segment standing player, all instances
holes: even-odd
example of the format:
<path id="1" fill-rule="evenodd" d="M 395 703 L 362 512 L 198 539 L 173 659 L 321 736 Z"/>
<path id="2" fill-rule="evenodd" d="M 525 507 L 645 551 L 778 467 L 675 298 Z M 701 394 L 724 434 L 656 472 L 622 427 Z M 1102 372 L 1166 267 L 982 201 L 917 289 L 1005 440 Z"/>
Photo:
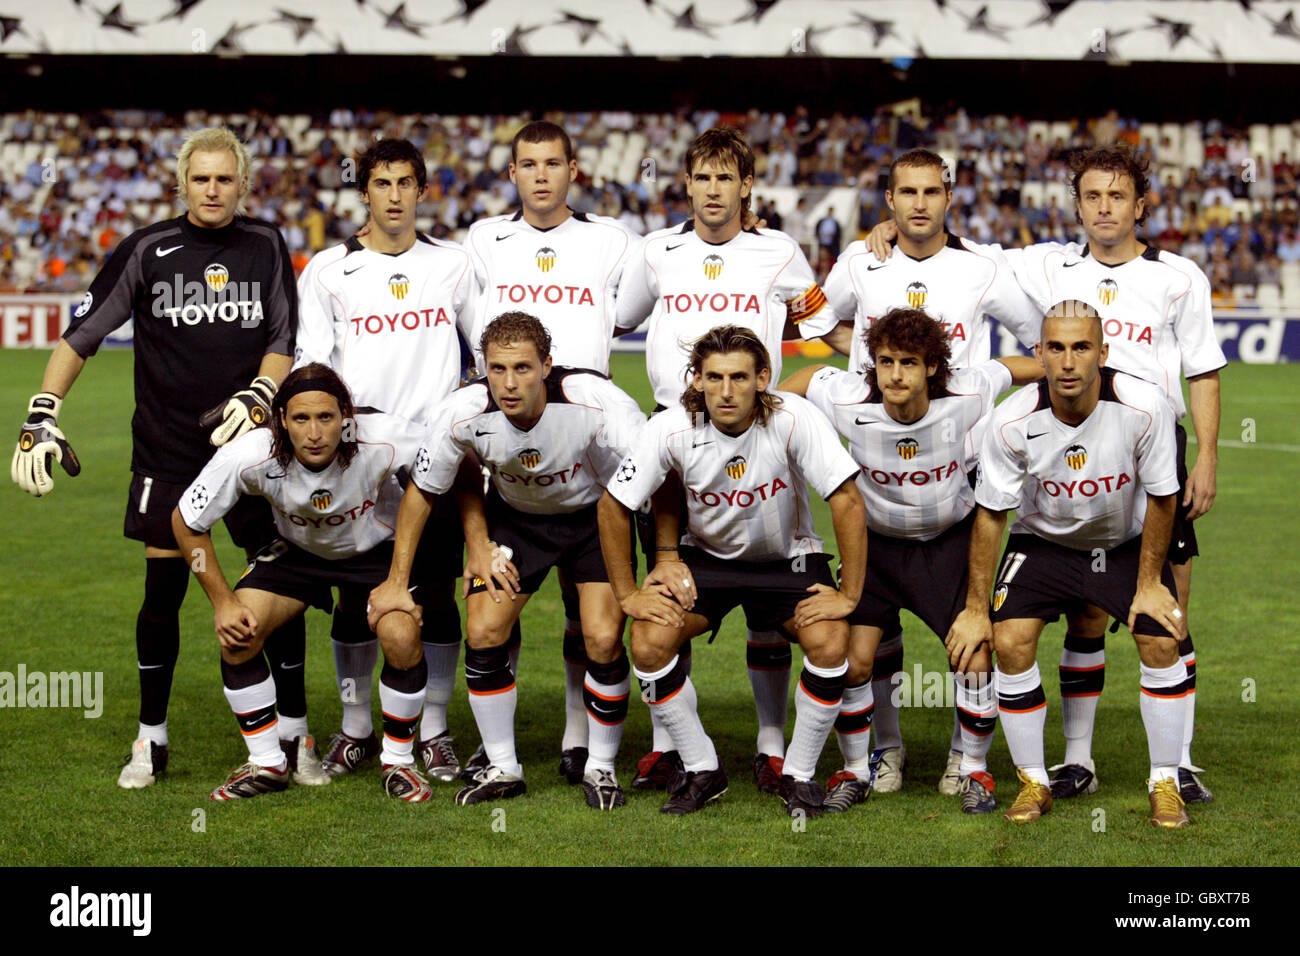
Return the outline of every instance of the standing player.
<path id="1" fill-rule="evenodd" d="M 1042 308 L 1069 298 L 1085 302 L 1099 311 L 1110 352 L 1109 366 L 1155 383 L 1163 390 L 1179 422 L 1189 409 L 1198 440 L 1197 460 L 1189 473 L 1186 463 L 1187 431 L 1177 423 L 1179 499 L 1169 554 L 1184 622 L 1188 618 L 1192 558 L 1199 553 L 1193 521 L 1209 511 L 1215 498 L 1220 404 L 1219 369 L 1227 364 L 1214 331 L 1208 279 L 1194 262 L 1137 240 L 1136 229 L 1146 218 L 1147 160 L 1121 145 L 1084 152 L 1072 161 L 1072 187 L 1076 200 L 1076 215 L 1088 239 L 1087 246 L 1044 244 L 1007 252 L 1021 285 Z M 1066 745 L 1064 764 L 1054 768 L 1053 794 L 1068 798 L 1097 788 L 1091 745 L 1097 702 L 1104 683 L 1104 615 L 1096 608 L 1069 616 L 1060 673 Z M 1209 802 L 1214 796 L 1200 781 L 1190 755 L 1195 713 L 1195 655 L 1189 631 L 1178 650 L 1190 676 L 1178 776 L 1181 793 L 1187 802 Z M 1189 401 L 1185 406 L 1180 376 L 1187 377 Z"/>
<path id="2" fill-rule="evenodd" d="M 132 421 L 133 473 L 123 534 L 145 544 L 145 596 L 135 624 L 141 698 L 137 738 L 118 784 L 131 790 L 152 785 L 168 764 L 167 706 L 179 647 L 179 613 L 190 575 L 171 529 L 171 513 L 181 495 L 217 447 L 265 422 L 271 399 L 290 367 L 297 300 L 287 248 L 274 225 L 241 215 L 250 180 L 247 148 L 227 129 L 209 127 L 188 135 L 177 156 L 177 183 L 188 213 L 138 230 L 123 240 L 92 284 L 46 366 L 41 392 L 32 398 L 12 464 L 12 479 L 37 497 L 52 491 L 52 461 L 57 459 L 72 476 L 81 466 L 56 423 L 64 397 L 105 336 L 133 317 L 136 409 Z M 325 783 L 307 728 L 302 664 L 305 650 L 302 623 L 283 629 L 269 648 L 282 707 L 280 730 L 301 783 Z M 275 534 L 266 505 L 249 500 L 240 502 L 225 519 L 234 541 L 251 555 Z"/>
<path id="3" fill-rule="evenodd" d="M 358 185 L 369 212 L 368 233 L 315 255 L 298 281 L 301 301 L 297 365 L 318 361 L 335 369 L 348 382 L 359 407 L 377 409 L 428 426 L 435 406 L 459 385 L 463 363 L 462 336 L 468 333 L 473 274 L 464 248 L 416 233 L 416 207 L 426 191 L 427 173 L 422 155 L 408 140 L 386 139 L 375 143 L 358 157 Z M 419 581 L 425 600 L 423 638 L 429 684 L 417 750 L 431 776 L 451 781 L 460 770 L 445 719 L 459 655 L 460 624 L 451 583 L 462 572 L 459 526 L 453 499 L 447 498 L 437 503 L 435 520 L 429 523 L 426 567 L 431 579 Z M 335 612 L 332 635 L 343 706 L 343 724 L 324 759 L 327 772 L 347 773 L 380 751 L 371 716 L 371 689 L 378 648 L 361 608 L 342 608 Z"/>
<path id="4" fill-rule="evenodd" d="M 643 427 L 645 419 L 636 403 L 599 373 L 552 366 L 549 333 L 537 318 L 510 311 L 489 322 L 480 343 L 487 370 L 487 383 L 473 383 L 446 400 L 418 458 L 399 515 L 393 568 L 386 582 L 371 595 L 371 620 L 396 609 L 411 609 L 407 587 L 411 554 L 430 509 L 431 497 L 449 492 L 469 451 L 490 470 L 493 485 L 485 506 L 474 468 L 461 502 L 468 553 L 466 683 L 488 761 L 455 798 L 460 806 L 522 795 L 526 787 L 515 747 L 514 720 L 517 692 L 507 644 L 524 606 L 553 566 L 565 569 L 577 588 L 587 664 L 584 687 L 589 746 L 581 780 L 589 806 L 603 811 L 625 804 L 614 766 L 627 710 L 629 667 L 622 640 L 623 614 L 607 580 L 596 524 L 596 501 Z"/>
<path id="5" fill-rule="evenodd" d="M 273 403 L 270 429 L 260 429 L 220 449 L 182 496 L 171 521 L 182 550 L 196 558 L 192 566 L 213 605 L 225 694 L 237 718 L 250 757 L 210 794 L 218 802 L 285 790 L 289 775 L 284 755 L 276 745 L 276 694 L 262 649 L 268 636 L 313 605 L 328 612 L 332 606 L 331 586 L 339 586 L 340 601 L 364 607 L 367 591 L 385 576 L 391 556 L 391 527 L 397 503 L 389 480 L 414 459 L 421 429 L 402 418 L 377 414 L 357 415 L 345 385 L 333 370 L 317 363 L 291 372 Z M 412 739 L 424 697 L 425 667 L 416 618 L 400 612 L 377 622 L 385 657 L 380 693 L 384 715 L 383 788 L 387 794 L 412 802 L 425 802 L 433 792 L 413 764 Z M 273 505 L 280 537 L 257 555 L 231 591 L 212 547 L 209 529 L 232 508 L 241 494 L 264 496 Z"/>
<path id="6" fill-rule="evenodd" d="M 896 309 L 875 320 L 865 333 L 869 357 L 865 374 L 820 366 L 806 366 L 781 385 L 781 389 L 805 396 L 834 423 L 861 469 L 856 480 L 866 502 L 871 541 L 862 599 L 850 618 L 849 669 L 836 728 L 846 767 L 831 777 L 825 804 L 827 811 L 846 811 L 867 797 L 870 786 L 870 731 L 875 707 L 871 670 L 877 644 L 902 607 L 918 615 L 942 640 L 965 603 L 967 566 L 974 504 L 973 482 L 981 433 L 999 393 L 1042 377 L 1042 368 L 1034 359 L 1016 357 L 989 361 L 956 371 L 949 368 L 950 340 L 943 325 L 920 310 Z M 985 813 L 996 807 L 986 760 L 996 716 L 989 648 L 982 646 L 952 657 L 961 748 L 959 788 L 965 813 Z"/>
<path id="7" fill-rule="evenodd" d="M 689 382 L 688 359 L 691 343 L 712 328 L 731 323 L 754 331 L 771 357 L 774 379 L 780 380 L 782 339 L 822 337 L 841 352 L 849 352 L 850 330 L 839 328 L 801 248 L 790 236 L 776 230 L 744 228 L 749 220 L 755 158 L 742 136 L 732 128 L 712 128 L 693 140 L 684 157 L 684 173 L 694 218 L 684 224 L 650 233 L 629 259 L 619 288 L 616 336 L 630 332 L 648 318 L 646 353 L 649 379 L 659 408 L 675 407 Z M 790 653 L 785 636 L 775 630 L 749 630 L 747 660 L 760 724 L 753 770 L 760 790 L 778 792 L 787 712 Z M 657 726 L 653 752 L 641 761 L 641 775 L 633 785 L 663 786 L 678 757 L 665 749 L 667 735 Z"/>
<path id="8" fill-rule="evenodd" d="M 729 610 L 742 605 L 748 620 L 761 629 L 779 629 L 801 645 L 806 659 L 796 693 L 796 722 L 780 779 L 780 793 L 791 815 L 821 816 L 825 792 L 813 778 L 820 753 L 838 713 L 847 666 L 848 616 L 860 599 L 866 556 L 865 508 L 853 480 L 857 468 L 824 418 L 799 396 L 770 392 L 771 364 L 764 346 L 754 331 L 733 325 L 713 329 L 695 343 L 690 358 L 692 383 L 680 404 L 653 417 L 599 505 L 601 542 L 612 586 L 625 613 L 633 619 L 631 634 L 633 665 L 645 700 L 659 715 L 683 764 L 668 786 L 673 797 L 660 809 L 667 814 L 690 814 L 723 794 L 727 786 L 726 774 L 696 711 L 696 693 L 677 651 L 686 639 L 718 628 Z M 672 471 L 684 489 L 686 524 L 678 552 L 667 552 L 639 591 L 630 566 L 629 516 L 659 488 Z M 807 499 L 809 483 L 829 503 L 841 556 L 840 589 L 836 590 L 821 539 L 816 535 Z"/>
<path id="9" fill-rule="evenodd" d="M 513 138 L 509 174 L 519 193 L 520 209 L 514 213 L 482 219 L 471 226 L 465 243 L 474 266 L 478 290 L 471 341 L 476 347 L 488 323 L 505 312 L 520 309 L 538 318 L 551 336 L 551 360 L 557 365 L 608 373 L 618 285 L 625 262 L 638 239 L 623 223 L 611 218 L 574 212 L 566 204 L 568 189 L 579 173 L 570 138 L 560 125 L 539 120 L 525 125 Z M 583 689 L 588 667 L 579 619 L 577 591 L 562 570 L 559 575 L 566 619 L 562 647 L 566 673 L 565 715 L 560 771 L 572 783 L 582 782 L 588 747 L 588 722 Z M 518 658 L 518 635 L 511 638 L 512 669 Z"/>
<path id="10" fill-rule="evenodd" d="M 980 245 L 946 232 L 945 218 L 952 201 L 951 175 L 942 158 L 929 150 L 917 149 L 902 153 L 891 165 L 885 199 L 892 214 L 889 239 L 896 237 L 898 254 L 880 261 L 863 240 L 851 243 L 838 259 L 825 284 L 828 304 L 853 332 L 848 369 L 861 372 L 869 362 L 864 350 L 865 334 L 872 323 L 895 307 L 921 309 L 942 323 L 951 340 L 951 369 L 965 369 L 989 361 L 991 354 L 990 316 L 996 319 L 1028 347 L 1036 343 L 1042 312 L 1025 296 L 998 247 Z M 903 671 L 903 634 L 899 621 L 884 621 L 885 637 L 877 652 L 873 675 L 876 745 L 872 758 L 877 793 L 901 790 L 906 754 L 892 693 Z M 937 789 L 948 795 L 957 793 L 961 755 L 961 711 L 956 712 L 948 763 Z"/>
<path id="11" fill-rule="evenodd" d="M 1188 675 L 1177 648 L 1184 625 L 1167 559 L 1178 486 L 1173 417 L 1161 389 L 1144 380 L 1105 367 L 1108 350 L 1097 311 L 1082 302 L 1067 301 L 1052 307 L 1043 322 L 1039 353 L 1047 378 L 1037 389 L 1024 389 L 998 407 L 985 434 L 976 499 L 979 507 L 972 535 L 967 600 L 946 641 L 951 656 L 965 655 L 992 640 L 997 659 L 995 682 L 1003 730 L 1023 787 L 1006 816 L 1014 822 L 1033 822 L 1053 807 L 1043 745 L 1046 705 L 1036 659 L 1037 641 L 1046 622 L 1090 604 L 1126 621 L 1136 640 L 1141 661 L 1140 707 L 1151 759 L 1148 786 L 1153 826 L 1178 829 L 1188 823 L 1177 780 Z M 1009 509 L 1018 510 L 993 595 L 990 625 L 989 596 L 995 558 Z"/>

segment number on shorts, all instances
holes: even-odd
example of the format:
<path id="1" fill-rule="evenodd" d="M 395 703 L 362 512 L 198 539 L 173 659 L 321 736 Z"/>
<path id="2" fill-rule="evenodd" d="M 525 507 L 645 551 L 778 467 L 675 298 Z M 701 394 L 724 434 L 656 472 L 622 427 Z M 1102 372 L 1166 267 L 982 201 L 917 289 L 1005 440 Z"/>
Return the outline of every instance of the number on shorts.
<path id="1" fill-rule="evenodd" d="M 997 582 L 998 585 L 1010 583 L 1026 559 L 1026 554 L 1017 552 L 1008 552 L 1004 558 Z"/>

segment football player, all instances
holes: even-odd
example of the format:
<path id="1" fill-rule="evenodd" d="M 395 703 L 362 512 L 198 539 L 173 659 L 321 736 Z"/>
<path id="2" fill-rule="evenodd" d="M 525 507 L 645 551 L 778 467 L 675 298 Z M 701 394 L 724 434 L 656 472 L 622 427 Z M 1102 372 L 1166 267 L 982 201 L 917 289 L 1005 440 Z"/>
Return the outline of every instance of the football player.
<path id="1" fill-rule="evenodd" d="M 312 606 L 331 611 L 331 586 L 339 587 L 341 603 L 364 607 L 366 593 L 385 576 L 391 556 L 391 527 L 397 503 L 389 481 L 413 460 L 422 429 L 394 415 L 357 414 L 343 381 L 328 367 L 314 363 L 290 373 L 272 404 L 272 428 L 258 430 L 222 447 L 184 493 L 171 519 L 175 535 L 213 606 L 225 692 L 250 755 L 210 796 L 220 802 L 284 790 L 289 778 L 285 755 L 276 744 L 276 692 L 262 650 L 268 635 Z M 416 615 L 400 613 L 387 616 L 376 625 L 386 660 L 379 685 L 384 721 L 382 786 L 388 795 L 414 803 L 429 799 L 432 789 L 415 767 L 412 743 L 424 695 L 426 673 Z M 231 591 L 210 541 L 210 529 L 243 494 L 263 496 L 272 503 L 281 537 L 257 555 Z"/>
<path id="2" fill-rule="evenodd" d="M 728 786 L 725 771 L 696 711 L 696 691 L 677 652 L 683 641 L 719 627 L 725 615 L 739 604 L 750 622 L 764 630 L 780 630 L 804 649 L 804 666 L 795 695 L 797 719 L 780 778 L 780 794 L 791 815 L 821 816 L 825 793 L 813 778 L 818 757 L 838 713 L 847 666 L 848 616 L 860 601 L 866 555 L 865 507 L 853 479 L 858 470 L 823 416 L 798 396 L 768 390 L 773 368 L 761 338 L 748 328 L 731 325 L 715 328 L 695 342 L 689 360 L 693 380 L 679 404 L 653 417 L 599 504 L 601 541 L 613 590 L 632 622 L 632 662 L 646 702 L 659 713 L 684 767 L 670 782 L 671 799 L 660 809 L 668 814 L 691 814 L 722 795 Z M 656 503 L 656 520 L 662 522 L 683 497 L 686 525 L 673 549 L 662 553 L 640 590 L 629 564 L 629 518 L 662 484 L 671 471 L 677 475 L 685 495 Z M 808 484 L 829 502 L 842 562 L 837 590 L 806 500 Z"/>
<path id="3" fill-rule="evenodd" d="M 190 576 L 172 531 L 171 514 L 181 494 L 218 447 L 266 422 L 271 398 L 290 368 L 297 300 L 289 254 L 275 225 L 242 214 L 250 181 L 247 148 L 227 129 L 214 127 L 191 132 L 177 154 L 177 186 L 188 212 L 138 230 L 122 240 L 92 284 L 46 365 L 41 392 L 32 398 L 12 462 L 11 477 L 23 489 L 39 497 L 53 491 L 52 463 L 57 460 L 71 477 L 79 473 L 80 463 L 56 422 L 64 400 L 87 360 L 110 332 L 133 318 L 136 408 L 132 420 L 132 474 L 123 534 L 145 545 L 144 599 L 135 623 L 140 692 L 139 726 L 131 752 L 117 779 L 121 788 L 138 789 L 152 785 L 169 765 L 168 702 L 179 649 L 179 614 Z M 308 731 L 303 677 L 304 631 L 300 621 L 281 629 L 267 649 L 283 709 L 279 731 L 300 783 L 327 784 Z M 263 502 L 245 498 L 225 518 L 232 537 L 250 556 L 275 536 L 270 513 Z"/>
<path id="4" fill-rule="evenodd" d="M 609 584 L 596 527 L 596 500 L 646 422 L 637 404 L 600 373 L 552 365 L 549 332 L 536 317 L 511 311 L 489 322 L 479 343 L 487 369 L 487 382 L 468 385 L 443 402 L 424 447 L 420 450 L 398 519 L 394 563 L 387 581 L 371 595 L 372 620 L 390 611 L 412 609 L 406 589 L 411 556 L 435 495 L 449 492 L 470 452 L 491 472 L 491 487 L 485 503 L 476 469 L 470 468 L 460 499 L 468 557 L 465 574 L 467 619 L 466 682 L 488 761 L 456 796 L 458 806 L 520 796 L 527 789 L 514 741 L 515 681 L 507 644 L 522 610 L 552 567 L 563 568 L 577 588 L 587 664 L 583 688 L 588 746 L 581 779 L 588 806 L 607 811 L 626 802 L 613 766 L 627 712 L 629 666 L 622 641 L 623 614 Z"/>

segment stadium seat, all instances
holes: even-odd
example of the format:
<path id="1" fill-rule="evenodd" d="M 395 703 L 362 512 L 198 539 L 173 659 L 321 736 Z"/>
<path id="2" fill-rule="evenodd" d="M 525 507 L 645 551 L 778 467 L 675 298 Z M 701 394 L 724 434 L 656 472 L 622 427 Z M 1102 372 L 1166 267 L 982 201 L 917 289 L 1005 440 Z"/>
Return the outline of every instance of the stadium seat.
<path id="1" fill-rule="evenodd" d="M 1255 286 L 1246 284 L 1237 284 L 1232 287 L 1232 294 L 1238 305 L 1247 304 L 1254 301 L 1255 293 Z"/>
<path id="2" fill-rule="evenodd" d="M 1071 124 L 1065 121 L 1057 121 L 1052 123 L 1049 128 L 1049 136 L 1046 141 L 1050 147 L 1058 138 L 1068 145 L 1072 137 Z"/>
<path id="3" fill-rule="evenodd" d="M 489 167 L 494 170 L 502 170 L 507 169 L 511 159 L 511 148 L 509 144 L 495 144 L 489 152 L 487 161 Z"/>
<path id="4" fill-rule="evenodd" d="M 1183 167 L 1189 167 L 1202 168 L 1205 161 L 1203 142 L 1200 138 L 1186 137 L 1183 144 Z"/>
<path id="5" fill-rule="evenodd" d="M 1281 306 L 1284 310 L 1291 311 L 1295 311 L 1300 310 L 1300 282 L 1289 284 L 1284 282 L 1281 289 Z"/>
<path id="6" fill-rule="evenodd" d="M 1282 307 L 1281 291 L 1278 285 L 1270 283 L 1264 283 L 1257 286 L 1256 291 L 1256 304 L 1262 310 L 1278 310 Z"/>
<path id="7" fill-rule="evenodd" d="M 1072 210 L 1073 205 L 1067 184 L 1062 182 L 1052 181 L 1044 184 L 1044 209 L 1051 205 L 1051 200 L 1055 198 L 1057 206 L 1064 211 Z"/>
<path id="8" fill-rule="evenodd" d="M 1176 151 L 1180 151 L 1183 138 L 1183 129 L 1178 123 L 1165 123 L 1160 125 L 1159 130 L 1160 137 L 1169 139 L 1172 148 Z"/>
<path id="9" fill-rule="evenodd" d="M 1139 136 L 1143 144 L 1149 143 L 1152 148 L 1158 147 L 1160 138 L 1159 125 L 1155 123 L 1141 123 L 1139 126 Z"/>
<path id="10" fill-rule="evenodd" d="M 1266 124 L 1252 124 L 1248 131 L 1248 146 L 1253 157 L 1263 156 L 1266 162 L 1273 162 L 1273 157 L 1270 127 Z"/>
<path id="11" fill-rule="evenodd" d="M 1046 195 L 1044 182 L 1039 181 L 1027 181 L 1021 185 L 1021 192 L 1022 204 L 1031 199 L 1038 210 L 1044 208 Z"/>
<path id="12" fill-rule="evenodd" d="M 1231 208 L 1234 221 L 1238 214 L 1244 216 L 1247 221 L 1251 220 L 1253 213 L 1251 202 L 1248 199 L 1240 198 L 1234 200 Z"/>

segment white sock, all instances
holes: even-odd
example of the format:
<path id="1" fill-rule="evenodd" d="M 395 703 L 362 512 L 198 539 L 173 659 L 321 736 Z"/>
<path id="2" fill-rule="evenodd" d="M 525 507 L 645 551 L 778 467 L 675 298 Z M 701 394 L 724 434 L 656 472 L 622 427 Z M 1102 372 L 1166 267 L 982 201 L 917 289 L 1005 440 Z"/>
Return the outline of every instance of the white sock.
<path id="1" fill-rule="evenodd" d="M 244 741 L 248 749 L 250 761 L 259 766 L 276 769 L 287 768 L 287 759 L 280 746 L 275 717 L 273 713 L 270 722 L 252 732 L 242 731 Z M 268 675 L 263 681 L 247 687 L 236 689 L 224 688 L 225 695 L 235 715 L 249 714 L 269 708 L 274 709 L 276 696 L 274 680 Z"/>
<path id="2" fill-rule="evenodd" d="M 1190 755 L 1190 748 L 1194 737 L 1196 692 L 1195 682 L 1196 662 L 1195 652 L 1189 635 L 1180 646 L 1180 660 L 1187 668 L 1190 687 L 1185 699 L 1186 707 L 1180 766 L 1189 767 L 1195 766 Z"/>
<path id="3" fill-rule="evenodd" d="M 667 753 L 675 749 L 671 736 L 665 726 L 657 708 L 649 707 L 652 732 L 651 752 Z M 686 655 L 685 660 L 685 669 L 688 677 L 690 674 L 694 655 Z"/>
<path id="4" fill-rule="evenodd" d="M 517 702 L 517 685 L 512 683 L 507 690 L 484 694 L 469 692 L 470 705 L 490 764 L 510 773 L 522 776 L 522 769 L 517 758 L 514 731 L 514 718 Z"/>
<path id="5" fill-rule="evenodd" d="M 585 682 L 585 691 L 594 697 L 593 703 L 599 706 L 599 715 L 590 707 L 586 708 L 586 717 L 588 729 L 589 751 L 584 772 L 600 769 L 615 771 L 614 762 L 620 746 L 626 717 L 630 684 L 630 670 L 616 683 L 601 683 L 588 672 Z"/>
<path id="6" fill-rule="evenodd" d="M 665 699 L 648 702 L 653 711 L 657 711 L 671 739 L 670 749 L 679 752 L 685 771 L 692 772 L 715 770 L 719 767 L 716 751 L 698 716 L 696 691 L 689 677 L 685 677 L 683 684 Z M 657 681 L 669 675 L 678 664 L 676 655 L 662 670 L 649 673 L 633 670 L 639 681 Z"/>
<path id="7" fill-rule="evenodd" d="M 384 733 L 382 739 L 381 762 L 385 765 L 414 765 L 414 722 L 419 715 L 426 698 L 425 690 L 408 693 L 389 686 L 380 676 L 380 699 L 384 720 Z M 406 733 L 404 727 L 411 727 L 410 734 Z"/>
<path id="8" fill-rule="evenodd" d="M 785 636 L 779 631 L 752 631 L 748 632 L 747 656 L 748 672 L 753 692 L 758 721 L 757 752 L 773 757 L 783 757 L 785 750 L 784 734 L 788 711 L 790 664 L 790 648 Z"/>
<path id="9" fill-rule="evenodd" d="M 571 660 L 566 656 L 564 660 L 565 676 L 565 724 L 561 748 L 565 750 L 588 746 L 588 721 L 587 712 L 584 702 L 583 687 L 587 674 L 587 663 L 585 652 L 581 660 Z M 566 619 L 565 639 L 567 643 L 571 635 L 581 637 L 581 623 Z"/>
<path id="10" fill-rule="evenodd" d="M 838 744 L 845 761 L 845 768 L 864 781 L 870 778 L 869 760 L 871 751 L 870 742 L 874 703 L 872 682 L 868 680 L 859 685 L 844 688 L 839 714 L 835 724 Z"/>
<path id="11" fill-rule="evenodd" d="M 447 731 L 447 709 L 453 693 L 460 652 L 460 643 L 446 645 L 423 643 L 423 650 L 427 668 L 427 677 L 422 718 L 420 726 L 420 740 L 429 740 Z"/>
<path id="12" fill-rule="evenodd" d="M 1038 666 L 1035 662 L 1030 669 L 1020 674 L 1009 675 L 995 668 L 995 687 L 998 700 L 998 714 L 1013 762 L 1027 777 L 1045 785 L 1051 784 L 1046 771 L 1043 738 L 1047 710 Z"/>
<path id="13" fill-rule="evenodd" d="M 960 725 L 960 750 L 962 757 L 960 772 L 962 776 L 981 771 L 987 771 L 987 754 L 991 748 L 997 713 L 997 707 L 992 675 L 966 674 L 964 680 L 954 675 L 957 709 L 968 714 L 967 722 L 975 726 Z"/>
<path id="14" fill-rule="evenodd" d="M 1062 706 L 1062 718 L 1065 741 L 1064 764 L 1076 764 L 1095 770 L 1091 750 L 1097 709 L 1105 675 L 1104 639 L 1077 638 L 1067 634 L 1059 668 Z"/>
<path id="15" fill-rule="evenodd" d="M 161 746 L 166 746 L 168 743 L 167 722 L 165 719 L 162 724 L 154 725 L 148 725 L 141 722 L 138 726 L 138 734 L 136 739 L 146 739 Z"/>
<path id="16" fill-rule="evenodd" d="M 332 640 L 342 709 L 342 732 L 350 737 L 363 738 L 373 733 L 371 706 L 374 672 L 379 653 L 378 639 L 373 639 L 360 643 L 347 643 Z"/>
<path id="17" fill-rule="evenodd" d="M 812 664 L 805 658 L 800 680 L 795 690 L 796 719 L 783 769 L 783 775 L 789 775 L 796 780 L 810 780 L 815 774 L 818 759 L 841 708 L 844 676 L 848 668 L 847 658 L 839 665 L 823 669 Z"/>
<path id="18" fill-rule="evenodd" d="M 894 695 L 896 688 L 895 674 L 901 673 L 902 663 L 903 637 L 901 631 L 883 639 L 877 649 L 873 669 L 873 696 L 876 708 L 873 723 L 876 751 L 901 746 L 902 740 L 899 722 L 899 709 L 895 706 Z"/>
<path id="19" fill-rule="evenodd" d="M 1166 668 L 1156 668 L 1140 663 L 1141 682 L 1140 709 L 1147 735 L 1150 763 L 1150 780 L 1155 781 L 1167 778 L 1176 778 L 1185 720 L 1186 666 L 1181 660 Z"/>
<path id="20" fill-rule="evenodd" d="M 278 714 L 278 735 L 280 740 L 291 742 L 301 736 L 309 736 L 307 716 L 291 717 Z"/>

